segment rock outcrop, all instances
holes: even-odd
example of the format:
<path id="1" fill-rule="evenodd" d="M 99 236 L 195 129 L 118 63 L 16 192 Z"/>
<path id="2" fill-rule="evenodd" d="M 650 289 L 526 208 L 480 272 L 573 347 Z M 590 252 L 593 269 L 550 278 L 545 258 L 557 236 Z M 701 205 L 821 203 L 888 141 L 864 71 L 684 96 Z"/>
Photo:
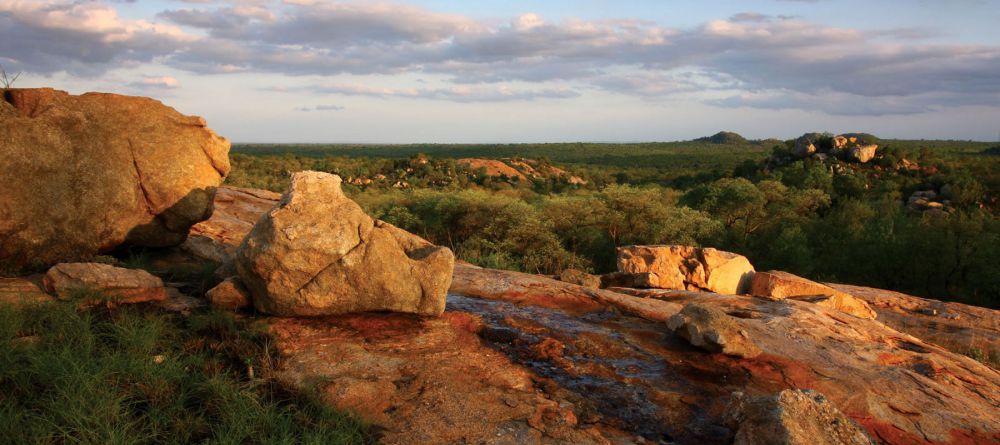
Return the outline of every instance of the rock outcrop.
<path id="1" fill-rule="evenodd" d="M 719 353 L 744 358 L 752 358 L 758 356 L 761 352 L 752 341 L 746 332 L 734 318 L 718 309 L 697 303 L 688 303 L 681 312 L 673 316 L 667 323 L 667 327 L 694 346 L 713 353 Z"/>
<path id="2" fill-rule="evenodd" d="M 688 246 L 666 245 L 652 245 L 650 246 L 626 246 L 618 248 L 618 268 L 620 272 L 636 275 L 635 287 L 642 287 L 672 289 L 705 290 L 725 294 L 741 294 L 749 291 L 754 268 L 744 256 L 711 248 L 697 248 Z"/>
<path id="3" fill-rule="evenodd" d="M 213 133 L 202 118 L 185 116 L 153 99 L 93 93 L 76 96 L 50 89 L 9 89 L 0 105 L 0 184 L 4 191 L 0 197 L 0 262 L 12 267 L 27 268 L 85 259 L 126 242 L 143 246 L 170 246 L 183 242 L 191 225 L 210 217 L 215 189 L 229 172 L 229 142 Z"/>
<path id="4" fill-rule="evenodd" d="M 314 316 L 365 311 L 384 311 L 407 312 L 425 315 L 440 315 L 444 309 L 445 297 L 452 275 L 454 256 L 449 249 L 436 246 L 383 222 L 372 219 L 355 203 L 343 194 L 339 176 L 318 172 L 299 172 L 292 175 L 290 188 L 278 205 L 259 220 L 237 250 L 235 264 L 240 277 L 252 296 L 254 305 L 260 312 L 286 316 Z"/>
<path id="5" fill-rule="evenodd" d="M 875 158 L 879 146 L 856 134 L 840 135 L 832 136 L 828 134 L 816 133 L 806 133 L 795 140 L 791 153 L 795 157 L 800 159 L 811 157 L 822 161 L 831 157 L 835 157 L 845 161 L 859 163 L 866 163 Z"/>
<path id="6" fill-rule="evenodd" d="M 842 312 L 795 299 L 777 301 L 707 292 L 621 289 L 637 295 L 587 288 L 537 275 L 481 268 L 458 262 L 445 314 L 438 318 L 420 318 L 405 314 L 352 314 L 313 319 L 269 318 L 281 358 L 277 372 L 282 383 L 316 392 L 330 405 L 355 410 L 381 432 L 381 443 L 682 443 L 733 444 L 739 429 L 724 416 L 731 394 L 738 391 L 752 396 L 777 394 L 785 390 L 814 389 L 879 442 L 892 445 L 996 443 L 1000 436 L 1000 373 L 978 362 L 872 320 L 846 316 Z M 959 328 L 961 336 L 992 332 L 985 325 L 1000 323 L 996 311 L 893 294 L 884 297 L 872 289 L 830 285 L 868 301 L 883 320 L 927 320 L 921 330 L 939 322 L 942 332 Z M 690 302 L 716 309 L 737 321 L 762 353 L 751 359 L 706 353 L 669 331 L 664 324 Z M 819 422 L 824 429 L 838 427 Z"/>
<path id="7" fill-rule="evenodd" d="M 778 271 L 769 271 L 767 272 L 757 272 L 752 279 L 751 294 L 755 296 L 778 300 L 788 298 L 806 301 L 834 309 L 863 318 L 874 319 L 876 314 L 865 301 L 856 298 L 849 294 L 786 272 Z"/>
<path id="8" fill-rule="evenodd" d="M 134 303 L 163 300 L 167 298 L 167 292 L 161 279 L 143 270 L 122 268 L 100 263 L 61 263 L 50 268 L 44 277 L 42 283 L 47 292 L 61 299 L 68 299 L 79 296 L 89 299 L 84 304 L 99 303 L 98 298 L 107 298 L 108 301 L 116 303 Z M 94 292 L 100 295 L 89 295 Z"/>
<path id="9" fill-rule="evenodd" d="M 772 396 L 750 397 L 740 393 L 734 394 L 731 404 L 728 408 L 727 415 L 736 429 L 734 445 L 878 445 L 875 441 L 850 418 L 842 413 L 834 404 L 821 394 L 811 390 L 784 390 Z"/>

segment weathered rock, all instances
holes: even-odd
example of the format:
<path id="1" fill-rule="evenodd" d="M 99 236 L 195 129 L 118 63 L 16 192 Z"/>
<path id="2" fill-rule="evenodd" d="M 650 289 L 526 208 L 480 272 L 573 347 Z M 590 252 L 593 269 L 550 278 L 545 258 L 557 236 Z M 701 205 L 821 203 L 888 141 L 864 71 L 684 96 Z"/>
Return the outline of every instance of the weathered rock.
<path id="1" fill-rule="evenodd" d="M 236 310 L 251 306 L 249 293 L 243 285 L 238 277 L 229 277 L 205 293 L 205 297 L 213 307 L 229 310 Z"/>
<path id="2" fill-rule="evenodd" d="M 852 161 L 862 163 L 866 163 L 874 158 L 878 148 L 878 144 L 854 144 L 846 149 L 847 158 Z"/>
<path id="3" fill-rule="evenodd" d="M 978 351 L 1000 361 L 1000 313 L 995 310 L 952 302 L 946 302 L 913 296 L 886 290 L 857 286 L 829 283 L 831 287 L 849 294 L 866 302 L 877 314 L 877 320 L 888 326 L 963 355 Z"/>
<path id="4" fill-rule="evenodd" d="M 312 320 L 269 319 L 278 333 L 281 381 L 315 389 L 332 404 L 374 398 L 392 382 L 397 388 L 376 427 L 383 430 L 382 443 L 553 443 L 601 441 L 579 432 L 598 433 L 612 443 L 669 443 L 732 444 L 737 430 L 726 427 L 722 414 L 733 391 L 772 395 L 785 389 L 810 388 L 819 391 L 880 442 L 893 445 L 997 443 L 1000 439 L 1000 373 L 974 360 L 903 333 L 907 332 L 965 354 L 971 339 L 996 345 L 1000 316 L 993 310 L 911 297 L 887 291 L 831 284 L 834 288 L 867 300 L 890 328 L 876 321 L 844 316 L 841 312 L 794 299 L 781 301 L 689 291 L 629 290 L 641 298 L 607 290 L 594 290 L 536 275 L 480 268 L 458 262 L 451 290 L 468 296 L 450 295 L 447 310 L 441 318 L 420 320 L 408 315 L 362 314 Z M 713 307 L 737 318 L 762 353 L 753 359 L 739 359 L 722 354 L 706 354 L 664 328 L 664 322 L 692 301 Z M 540 354 L 535 350 L 556 342 L 564 345 L 564 354 Z M 362 384 L 344 389 L 331 384 L 349 377 Z M 925 306 L 939 309 L 934 318 L 916 312 Z M 526 391 L 512 389 L 517 381 L 533 383 Z M 569 427 L 570 412 L 578 419 L 576 427 Z M 452 333 L 479 332 L 455 339 Z M 371 403 L 377 412 L 386 403 Z"/>
<path id="5" fill-rule="evenodd" d="M 635 274 L 647 274 L 635 276 L 637 287 L 697 290 L 705 290 L 726 294 L 740 294 L 748 292 L 755 269 L 744 256 L 711 248 L 697 248 L 688 246 L 666 245 L 652 245 L 650 246 L 626 246 L 618 248 L 618 268 L 620 272 Z"/>
<path id="6" fill-rule="evenodd" d="M 227 186 L 222 186 L 217 189 L 212 216 L 208 219 L 192 226 L 188 240 L 182 244 L 181 248 L 199 257 L 223 263 L 232 258 L 237 248 L 263 214 L 275 207 L 281 198 L 280 194 L 264 190 L 250 189 Z"/>
<path id="7" fill-rule="evenodd" d="M 566 282 L 593 289 L 597 289 L 601 288 L 601 278 L 576 269 L 564 269 L 559 276 L 560 281 Z"/>
<path id="8" fill-rule="evenodd" d="M 799 158 L 805 158 L 817 152 L 816 142 L 822 135 L 818 133 L 807 133 L 796 139 L 792 153 L 795 156 Z"/>
<path id="9" fill-rule="evenodd" d="M 763 272 L 757 271 L 752 279 L 750 292 L 753 296 L 769 298 L 778 300 L 789 297 L 825 295 L 833 295 L 841 293 L 829 287 L 783 271 L 771 271 Z"/>
<path id="10" fill-rule="evenodd" d="M 28 277 L 6 278 L 0 277 L 0 304 L 7 304 L 18 306 L 25 304 L 32 304 L 43 303 L 53 301 L 53 298 L 43 291 L 39 285 L 40 277 Z"/>
<path id="11" fill-rule="evenodd" d="M 747 333 L 734 318 L 718 309 L 697 303 L 688 303 L 681 312 L 673 316 L 667 324 L 670 329 L 696 347 L 715 353 L 723 353 L 727 355 L 744 358 L 753 358 L 761 353 L 760 349 L 754 344 Z"/>
<path id="12" fill-rule="evenodd" d="M 167 292 L 161 279 L 143 270 L 122 268 L 100 263 L 61 263 L 50 268 L 44 277 L 42 283 L 47 292 L 61 299 L 69 299 L 80 293 L 95 292 L 115 303 L 134 303 L 163 300 L 167 298 Z M 85 304 L 97 303 L 97 300 L 86 300 Z"/>
<path id="13" fill-rule="evenodd" d="M 235 265 L 241 279 L 252 295 L 254 305 L 260 312 L 288 316 L 312 316 L 365 311 L 393 311 L 438 316 L 444 309 L 446 292 L 451 281 L 454 257 L 449 249 L 433 245 L 388 224 L 372 219 L 355 203 L 342 193 L 339 176 L 318 172 L 300 172 L 293 174 L 290 188 L 278 205 L 258 221 L 236 252 Z"/>
<path id="14" fill-rule="evenodd" d="M 784 390 L 772 396 L 758 397 L 749 397 L 741 393 L 735 393 L 726 415 L 736 428 L 734 445 L 876 445 L 875 441 L 850 418 L 842 413 L 834 404 L 818 392 L 810 390 Z"/>
<path id="15" fill-rule="evenodd" d="M 285 384 L 304 390 L 318 391 L 322 399 L 334 406 L 352 411 L 381 430 L 379 444 L 441 444 L 464 443 L 511 444 L 549 444 L 608 443 L 607 437 L 628 437 L 611 426 L 576 425 L 574 412 L 582 409 L 573 403 L 581 400 L 536 376 L 526 368 L 512 362 L 500 352 L 484 345 L 476 333 L 482 327 L 479 318 L 464 312 L 447 312 L 442 317 L 422 320 L 403 314 L 356 314 L 316 319 L 278 319 L 269 324 L 283 359 L 276 377 Z"/>
<path id="16" fill-rule="evenodd" d="M 786 298 L 798 299 L 821 305 L 863 318 L 874 319 L 877 315 L 864 301 L 856 298 L 849 294 L 786 272 L 778 271 L 771 271 L 767 272 L 758 272 L 754 275 L 751 286 L 751 295 L 779 300 Z"/>
<path id="17" fill-rule="evenodd" d="M 5 99 L 14 106 L 3 107 L 0 129 L 0 205 L 0 262 L 17 267 L 33 267 L 84 259 L 127 242 L 137 245 L 158 247 L 181 244 L 192 224 L 210 217 L 215 189 L 229 172 L 228 142 L 207 128 L 203 118 L 185 116 L 153 99 L 93 93 L 76 96 L 50 89 L 8 89 Z"/>
<path id="18" fill-rule="evenodd" d="M 875 319 L 877 315 L 873 309 L 865 302 L 848 294 L 839 292 L 834 295 L 800 296 L 790 298 L 793 299 L 807 302 L 832 309 L 861 318 L 871 319 Z"/>
<path id="19" fill-rule="evenodd" d="M 603 311 L 610 307 L 626 313 L 652 320 L 665 321 L 682 309 L 680 305 L 652 299 L 638 299 L 607 290 L 592 289 L 536 275 L 510 271 L 482 268 L 461 262 L 456 263 L 450 292 L 486 299 L 503 301 L 548 308 L 558 308 L 574 314 L 583 314 Z"/>

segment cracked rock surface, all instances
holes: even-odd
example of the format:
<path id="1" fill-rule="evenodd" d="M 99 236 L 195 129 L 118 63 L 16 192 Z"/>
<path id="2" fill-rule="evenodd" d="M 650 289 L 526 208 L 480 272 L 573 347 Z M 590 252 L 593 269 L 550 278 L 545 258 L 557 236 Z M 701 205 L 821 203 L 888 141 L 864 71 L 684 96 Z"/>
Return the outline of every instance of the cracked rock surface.
<path id="1" fill-rule="evenodd" d="M 210 217 L 215 189 L 229 172 L 228 141 L 207 128 L 203 118 L 183 115 L 153 99 L 92 92 L 77 96 L 53 89 L 10 89 L 0 104 L 0 184 L 5 192 L 0 195 L 0 263 L 15 267 L 34 267 L 84 259 L 126 243 L 155 247 L 175 245 L 184 241 L 191 225 Z"/>
<path id="2" fill-rule="evenodd" d="M 340 176 L 319 172 L 299 172 L 292 176 L 290 188 L 276 207 L 262 216 L 237 250 L 235 264 L 239 275 L 251 294 L 254 306 L 261 312 L 285 316 L 314 316 L 367 311 L 388 311 L 413 313 L 423 315 L 440 315 L 444 310 L 446 293 L 451 281 L 454 257 L 449 249 L 433 245 L 393 226 L 371 218 L 354 202 L 342 194 Z"/>

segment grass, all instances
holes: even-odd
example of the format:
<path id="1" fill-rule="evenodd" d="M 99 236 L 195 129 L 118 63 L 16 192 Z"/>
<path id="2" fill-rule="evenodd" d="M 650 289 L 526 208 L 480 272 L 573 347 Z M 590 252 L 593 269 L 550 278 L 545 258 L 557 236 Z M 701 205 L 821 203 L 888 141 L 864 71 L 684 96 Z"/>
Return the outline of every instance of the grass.
<path id="1" fill-rule="evenodd" d="M 227 312 L 207 311 L 186 317 L 159 311 L 154 307 L 130 306 L 114 309 L 100 307 L 81 311 L 71 302 L 19 307 L 0 306 L 0 435 L 5 443 L 46 444 L 142 444 L 146 443 L 269 444 L 345 444 L 366 443 L 366 427 L 348 415 L 332 410 L 309 396 L 282 390 L 271 377 L 276 358 L 267 334 Z"/>

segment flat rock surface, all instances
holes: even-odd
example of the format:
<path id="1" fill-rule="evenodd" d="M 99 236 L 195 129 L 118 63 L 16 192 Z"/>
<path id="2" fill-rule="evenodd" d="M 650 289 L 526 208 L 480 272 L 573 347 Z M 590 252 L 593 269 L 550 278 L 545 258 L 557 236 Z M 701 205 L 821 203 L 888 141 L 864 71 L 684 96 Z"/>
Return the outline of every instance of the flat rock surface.
<path id="1" fill-rule="evenodd" d="M 851 285 L 828 283 L 831 287 L 865 301 L 877 314 L 878 321 L 900 331 L 939 345 L 961 354 L 968 354 L 972 348 L 992 353 L 994 357 L 1000 357 L 1000 312 L 990 309 L 951 302 L 947 302 L 917 297 L 893 291 Z"/>
<path id="2" fill-rule="evenodd" d="M 101 296 L 110 298 L 119 303 L 133 303 L 164 300 L 167 298 L 167 292 L 161 279 L 143 270 L 122 268 L 100 263 L 60 263 L 49 269 L 43 278 L 42 283 L 46 291 L 61 299 L 70 299 L 80 292 L 99 292 Z"/>
<path id="3" fill-rule="evenodd" d="M 443 320 L 436 321 L 372 314 L 312 321 L 279 320 L 277 326 L 307 326 L 311 331 L 289 331 L 278 344 L 286 353 L 286 369 L 293 369 L 298 381 L 310 381 L 309 376 L 327 376 L 329 381 L 366 382 L 359 388 L 333 386 L 334 400 L 352 394 L 391 393 L 393 402 L 385 409 L 389 444 L 413 434 L 430 444 L 457 441 L 450 431 L 464 431 L 464 442 L 487 441 L 503 424 L 523 434 L 523 443 L 543 443 L 548 433 L 527 423 L 533 432 L 510 426 L 510 420 L 528 422 L 528 411 L 510 409 L 525 403 L 525 392 L 514 385 L 490 384 L 488 369 L 504 369 L 503 374 L 533 382 L 533 390 L 571 411 L 579 429 L 608 438 L 641 436 L 645 440 L 684 443 L 731 443 L 736 432 L 725 424 L 724 413 L 731 393 L 738 391 L 761 396 L 798 388 L 816 389 L 883 444 L 986 443 L 1000 439 L 1000 374 L 991 368 L 873 321 L 848 316 L 832 310 L 800 301 L 768 301 L 750 297 L 692 293 L 679 298 L 680 303 L 697 302 L 743 319 L 740 323 L 762 353 L 751 360 L 700 351 L 667 330 L 663 321 L 682 307 L 670 301 L 650 309 L 650 319 L 624 313 L 608 294 L 598 298 L 592 290 L 573 296 L 571 289 L 585 289 L 539 276 L 522 288 L 522 274 L 461 266 L 462 274 L 496 278 L 478 297 L 451 295 Z M 402 383 L 393 391 L 382 381 L 397 381 L 402 372 L 429 372 L 446 392 L 460 391 L 462 400 L 474 400 L 475 409 L 440 400 L 408 399 Z M 409 411 L 437 424 L 437 430 L 407 417 L 395 417 Z M 371 329 L 347 328 L 346 319 L 359 326 L 379 326 Z M 459 328 L 475 334 L 457 340 Z M 450 354 L 463 356 L 453 362 L 440 358 Z M 434 370 L 421 370 L 429 356 Z M 470 289 L 469 285 L 456 278 L 457 288 Z M 547 284 L 556 298 L 544 298 Z M 437 340 L 443 329 L 449 340 Z M 467 390 L 452 389 L 453 381 Z M 437 349 L 443 343 L 459 346 Z M 570 418 L 566 413 L 548 417 Z M 646 300 L 621 294 L 626 299 Z"/>
<path id="4" fill-rule="evenodd" d="M 0 278 L 0 304 L 10 304 L 15 305 L 48 302 L 54 299 L 44 291 L 41 286 L 42 274 L 28 277 Z"/>

